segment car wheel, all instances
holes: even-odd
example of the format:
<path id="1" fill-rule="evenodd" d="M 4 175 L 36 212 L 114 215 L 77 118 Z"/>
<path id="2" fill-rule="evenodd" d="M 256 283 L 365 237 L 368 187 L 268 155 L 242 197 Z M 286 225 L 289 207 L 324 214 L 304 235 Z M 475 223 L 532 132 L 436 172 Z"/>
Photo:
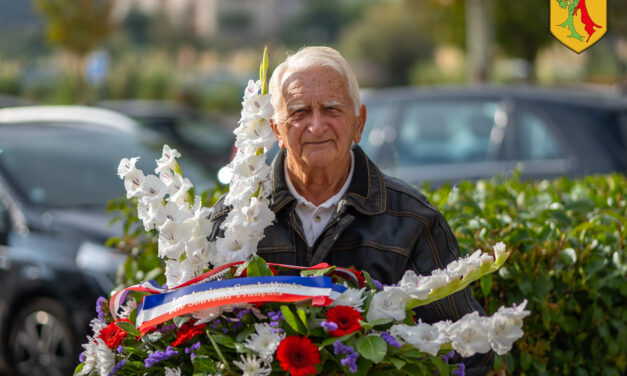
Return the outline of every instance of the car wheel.
<path id="1" fill-rule="evenodd" d="M 40 298 L 35 300 L 19 311 L 11 325 L 8 350 L 10 354 L 11 367 L 17 375 L 29 375 L 33 376 L 42 375 L 71 375 L 77 362 L 75 350 L 75 338 L 70 326 L 67 321 L 67 314 L 60 304 L 50 299 Z"/>

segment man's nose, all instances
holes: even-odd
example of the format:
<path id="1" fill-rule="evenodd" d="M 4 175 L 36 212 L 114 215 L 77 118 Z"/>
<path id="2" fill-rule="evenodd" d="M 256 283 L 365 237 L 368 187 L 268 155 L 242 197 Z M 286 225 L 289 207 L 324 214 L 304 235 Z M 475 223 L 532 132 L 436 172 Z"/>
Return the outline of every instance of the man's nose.
<path id="1" fill-rule="evenodd" d="M 322 112 L 318 109 L 314 109 L 312 112 L 312 116 L 311 121 L 309 128 L 310 133 L 316 136 L 320 136 L 324 134 L 326 130 L 327 126 L 325 118 Z"/>

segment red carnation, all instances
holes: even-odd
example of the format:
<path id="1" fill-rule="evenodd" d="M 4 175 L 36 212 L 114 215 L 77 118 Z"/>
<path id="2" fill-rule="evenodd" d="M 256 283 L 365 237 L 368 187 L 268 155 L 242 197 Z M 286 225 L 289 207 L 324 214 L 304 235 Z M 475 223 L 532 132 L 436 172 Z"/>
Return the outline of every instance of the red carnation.
<path id="1" fill-rule="evenodd" d="M 360 270 L 358 270 L 353 267 L 352 266 L 349 270 L 354 274 L 358 281 L 359 287 L 361 288 L 365 287 L 365 282 L 366 284 L 365 277 L 363 276 L 363 272 Z"/>
<path id="2" fill-rule="evenodd" d="M 115 322 L 112 322 L 100 331 L 98 338 L 102 339 L 108 348 L 113 349 L 117 348 L 125 338 L 127 334 L 125 331 L 120 328 L 117 324 L 118 321 L 122 321 L 131 322 L 127 319 L 123 319 Z"/>
<path id="3" fill-rule="evenodd" d="M 281 341 L 277 350 L 277 357 L 283 370 L 288 372 L 293 376 L 301 376 L 312 375 L 317 372 L 314 366 L 320 362 L 320 354 L 317 348 L 309 338 L 298 336 L 288 336 Z"/>
<path id="4" fill-rule="evenodd" d="M 195 325 L 196 321 L 194 320 L 189 320 L 188 322 L 184 323 L 176 333 L 176 340 L 171 343 L 171 346 L 174 347 L 185 343 L 195 336 L 204 333 L 204 329 L 206 326 L 206 324 Z"/>
<path id="5" fill-rule="evenodd" d="M 335 323 L 337 326 L 336 330 L 329 331 L 329 334 L 333 336 L 338 337 L 360 330 L 362 327 L 358 320 L 364 320 L 360 312 L 349 306 L 341 306 L 341 305 L 329 309 L 327 312 L 327 316 L 326 321 Z"/>

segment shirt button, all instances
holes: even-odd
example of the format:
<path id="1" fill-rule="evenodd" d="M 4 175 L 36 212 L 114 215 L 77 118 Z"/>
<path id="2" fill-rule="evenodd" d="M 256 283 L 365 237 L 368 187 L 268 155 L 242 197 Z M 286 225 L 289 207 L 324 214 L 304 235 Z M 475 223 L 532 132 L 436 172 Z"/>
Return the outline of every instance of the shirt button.
<path id="1" fill-rule="evenodd" d="M 320 222 L 321 221 L 321 217 L 319 215 L 315 215 L 314 217 L 314 221 L 316 222 Z"/>

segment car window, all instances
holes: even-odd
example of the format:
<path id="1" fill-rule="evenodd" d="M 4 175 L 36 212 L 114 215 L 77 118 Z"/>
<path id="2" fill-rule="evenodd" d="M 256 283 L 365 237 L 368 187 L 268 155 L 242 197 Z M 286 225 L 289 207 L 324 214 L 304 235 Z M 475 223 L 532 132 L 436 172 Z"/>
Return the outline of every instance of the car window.
<path id="1" fill-rule="evenodd" d="M 407 107 L 401 120 L 397 140 L 400 166 L 423 164 L 439 164 L 483 161 L 492 159 L 502 140 L 502 130 L 496 133 L 495 120 L 501 110 L 498 102 L 484 101 L 425 101 L 417 103 L 413 103 Z"/>
<path id="2" fill-rule="evenodd" d="M 51 126 L 31 126 L 27 123 L 13 127 L 8 125 L 2 127 L 2 135 L 0 139 L 0 148 L 4 149 L 0 159 L 0 169 L 17 191 L 31 203 L 49 208 L 72 207 L 103 207 L 108 200 L 121 196 L 124 192 L 123 182 L 117 177 L 117 166 L 122 158 L 140 157 L 137 166 L 143 170 L 145 174 L 153 174 L 156 166 L 155 160 L 160 157 L 164 140 L 150 132 L 123 133 Z M 179 161 L 184 175 L 197 185 L 197 192 L 212 187 L 213 182 L 207 173 L 189 159 L 180 158 Z"/>
<path id="3" fill-rule="evenodd" d="M 519 155 L 521 159 L 530 160 L 538 160 L 555 159 L 564 157 L 564 153 L 556 137 L 552 131 L 550 126 L 541 118 L 529 112 L 523 112 L 518 114 L 516 119 L 517 125 L 516 137 L 518 145 Z"/>

